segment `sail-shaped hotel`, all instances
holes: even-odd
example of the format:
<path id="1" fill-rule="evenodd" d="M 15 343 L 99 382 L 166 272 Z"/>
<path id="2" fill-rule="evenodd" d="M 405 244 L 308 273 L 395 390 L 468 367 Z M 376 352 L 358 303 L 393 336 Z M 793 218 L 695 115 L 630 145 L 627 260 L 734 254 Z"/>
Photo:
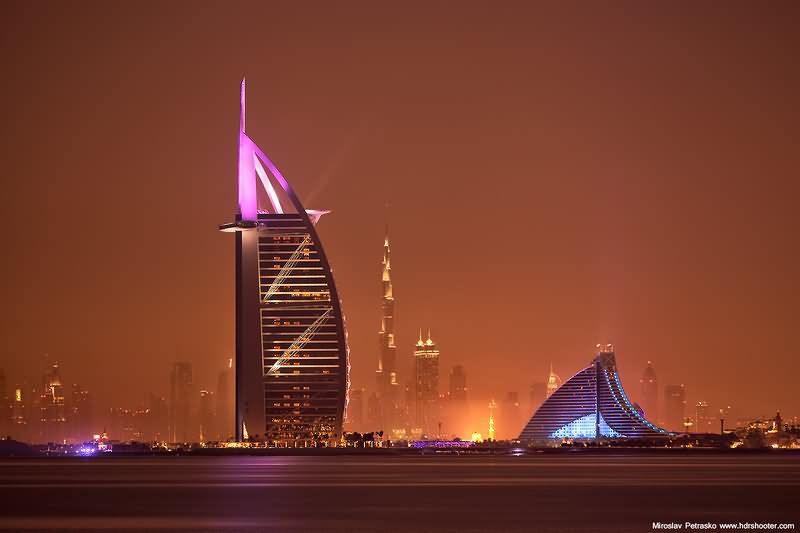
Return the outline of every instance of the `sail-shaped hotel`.
<path id="1" fill-rule="evenodd" d="M 235 435 L 237 441 L 250 440 L 262 441 L 271 446 L 314 446 L 336 441 L 341 434 L 347 397 L 349 364 L 345 324 L 333 274 L 315 227 L 325 211 L 306 210 L 291 186 L 273 163 L 245 132 L 245 83 L 241 83 L 240 122 L 238 145 L 238 211 L 234 222 L 220 226 L 220 230 L 235 233 L 236 287 L 236 370 Z"/>

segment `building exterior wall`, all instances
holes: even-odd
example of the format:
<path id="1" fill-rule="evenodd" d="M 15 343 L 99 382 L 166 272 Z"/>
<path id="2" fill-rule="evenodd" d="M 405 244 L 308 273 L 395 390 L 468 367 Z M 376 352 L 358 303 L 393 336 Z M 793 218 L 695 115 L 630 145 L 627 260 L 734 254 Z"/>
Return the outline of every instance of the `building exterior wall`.
<path id="1" fill-rule="evenodd" d="M 347 402 L 349 365 L 346 330 L 332 271 L 314 226 L 326 211 L 306 210 L 291 186 L 275 165 L 245 132 L 245 83 L 242 79 L 240 98 L 238 185 L 239 209 L 234 222 L 221 225 L 220 231 L 235 233 L 236 278 L 235 437 L 238 441 L 255 440 L 274 446 L 313 446 L 337 440 L 341 435 Z M 265 192 L 270 206 L 259 199 Z"/>
<path id="2" fill-rule="evenodd" d="M 261 214 L 259 218 L 258 240 L 259 320 L 262 364 L 261 368 L 265 423 L 264 440 L 275 445 L 307 445 L 341 435 L 347 376 L 347 363 L 343 321 L 330 270 L 315 232 L 303 218 L 295 214 Z"/>
<path id="3" fill-rule="evenodd" d="M 549 396 L 534 414 L 520 435 L 520 440 L 531 442 L 547 442 L 566 438 L 585 439 L 649 438 L 669 436 L 669 432 L 654 425 L 638 413 L 623 390 L 617 369 L 614 352 L 601 350 L 590 365 L 580 371 Z"/>

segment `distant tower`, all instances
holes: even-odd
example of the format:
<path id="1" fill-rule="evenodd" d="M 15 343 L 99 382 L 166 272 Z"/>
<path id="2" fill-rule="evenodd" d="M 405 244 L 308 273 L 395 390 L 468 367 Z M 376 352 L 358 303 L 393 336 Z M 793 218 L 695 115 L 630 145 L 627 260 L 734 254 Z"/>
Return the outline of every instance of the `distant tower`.
<path id="1" fill-rule="evenodd" d="M 233 358 L 229 358 L 226 362 L 225 366 L 218 376 L 217 389 L 215 396 L 216 434 L 215 439 L 223 442 L 235 435 L 234 412 L 235 412 L 234 391 L 235 386 L 233 366 Z"/>
<path id="2" fill-rule="evenodd" d="M 92 423 L 91 418 L 92 414 L 91 399 L 89 392 L 83 389 L 77 384 L 72 384 L 71 403 L 69 411 L 69 430 L 70 436 L 82 442 L 87 440 L 91 437 Z"/>
<path id="3" fill-rule="evenodd" d="M 783 420 L 780 414 L 780 411 L 777 411 L 775 417 L 773 418 L 770 430 L 777 432 L 783 431 L 784 427 Z"/>
<path id="4" fill-rule="evenodd" d="M 517 437 L 520 433 L 524 424 L 522 417 L 518 392 L 507 392 L 507 393 L 501 404 L 500 417 L 500 437 L 503 439 L 512 439 Z"/>
<path id="5" fill-rule="evenodd" d="M 199 426 L 200 432 L 199 434 L 200 442 L 207 442 L 215 440 L 218 433 L 217 425 L 214 414 L 215 403 L 214 396 L 214 392 L 201 389 L 199 397 Z"/>
<path id="6" fill-rule="evenodd" d="M 191 413 L 193 401 L 193 389 L 192 364 L 188 362 L 175 362 L 170 374 L 169 430 L 169 442 L 194 442 L 198 436 L 191 426 Z"/>
<path id="7" fill-rule="evenodd" d="M 0 368 L 0 438 L 10 434 L 10 429 L 12 417 L 12 403 L 7 392 L 7 385 L 4 370 Z"/>
<path id="8" fill-rule="evenodd" d="M 694 418 L 695 426 L 695 432 L 702 433 L 707 433 L 712 432 L 712 419 L 709 413 L 709 404 L 705 401 L 699 401 L 695 406 L 695 420 Z"/>
<path id="9" fill-rule="evenodd" d="M 494 411 L 497 405 L 493 398 L 488 405 L 489 409 L 488 434 L 488 440 L 495 440 L 495 434 Z"/>
<path id="10" fill-rule="evenodd" d="M 390 250 L 388 231 L 387 227 L 384 241 L 381 279 L 382 285 L 382 317 L 381 328 L 379 332 L 379 350 L 378 367 L 376 371 L 376 381 L 379 403 L 381 428 L 389 434 L 398 424 L 397 416 L 399 411 L 398 400 L 398 387 L 396 357 L 396 347 L 394 323 L 394 304 L 393 289 L 391 277 Z"/>
<path id="11" fill-rule="evenodd" d="M 641 405 L 647 419 L 655 421 L 659 420 L 658 413 L 658 388 L 656 375 L 651 363 L 649 360 L 640 381 Z"/>
<path id="12" fill-rule="evenodd" d="M 365 420 L 366 392 L 364 388 L 351 388 L 348 402 L 346 425 L 348 431 L 365 431 Z M 368 428 L 372 430 L 373 428 Z"/>
<path id="13" fill-rule="evenodd" d="M 380 400 L 376 392 L 372 392 L 367 399 L 367 421 L 368 431 L 375 431 L 379 430 L 380 420 L 381 422 L 380 411 Z"/>
<path id="14" fill-rule="evenodd" d="M 547 384 L 543 382 L 536 382 L 531 385 L 529 391 L 529 400 L 528 412 L 534 412 L 543 403 L 547 396 Z"/>
<path id="15" fill-rule="evenodd" d="M 12 426 L 11 435 L 17 440 L 27 440 L 30 438 L 29 429 L 27 426 L 28 422 L 26 403 L 29 399 L 27 390 L 21 385 L 17 384 L 14 390 L 11 415 L 12 419 Z"/>
<path id="16" fill-rule="evenodd" d="M 42 442 L 61 442 L 65 436 L 66 416 L 65 397 L 58 362 L 55 362 L 50 369 L 43 375 L 40 399 L 40 418 L 42 425 Z"/>
<path id="17" fill-rule="evenodd" d="M 169 434 L 169 407 L 165 398 L 149 393 L 148 404 L 150 423 L 144 436 L 147 441 L 165 442 L 168 438 Z"/>
<path id="18" fill-rule="evenodd" d="M 664 416 L 665 426 L 672 431 L 684 431 L 684 424 L 686 397 L 685 387 L 682 385 L 666 385 L 664 388 Z"/>
<path id="19" fill-rule="evenodd" d="M 462 365 L 456 365 L 452 367 L 449 376 L 449 399 L 453 402 L 464 403 L 466 400 L 467 385 L 466 387 L 466 374 Z"/>
<path id="20" fill-rule="evenodd" d="M 439 417 L 439 350 L 431 338 L 429 330 L 427 340 L 423 341 L 421 332 L 414 353 L 415 383 L 415 404 L 416 426 L 421 429 L 424 436 L 431 436 L 437 432 Z"/>
<path id="21" fill-rule="evenodd" d="M 547 385 L 546 396 L 547 398 L 551 395 L 560 387 L 562 383 L 561 379 L 553 370 L 552 364 L 551 362 Z"/>

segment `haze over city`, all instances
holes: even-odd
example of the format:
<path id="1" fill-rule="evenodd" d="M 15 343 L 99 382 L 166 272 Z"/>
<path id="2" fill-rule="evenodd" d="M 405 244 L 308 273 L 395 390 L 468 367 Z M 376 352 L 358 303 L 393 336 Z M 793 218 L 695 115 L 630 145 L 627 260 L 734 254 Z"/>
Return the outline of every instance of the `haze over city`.
<path id="1" fill-rule="evenodd" d="M 281 168 L 309 209 L 331 209 L 318 225 L 346 313 L 354 386 L 371 388 L 379 352 L 382 248 L 386 223 L 391 240 L 400 380 L 406 380 L 419 329 L 429 330 L 441 350 L 441 375 L 458 363 L 466 368 L 470 397 L 480 403 L 546 380 L 550 363 L 564 380 L 591 361 L 596 343 L 615 343 L 621 376 L 635 399 L 642 371 L 651 360 L 661 383 L 685 383 L 690 403 L 735 404 L 746 416 L 800 411 L 792 370 L 796 369 L 800 256 L 796 245 L 798 109 L 796 8 L 752 10 L 743 4 L 653 7 L 634 4 L 489 9 L 476 5 L 418 4 L 404 11 L 365 3 L 340 8 L 238 3 L 224 10 L 194 3 L 129 7 L 85 4 L 38 8 L 14 3 L 3 16 L 3 204 L 4 294 L 0 364 L 10 382 L 39 378 L 47 361 L 60 361 L 66 383 L 79 382 L 94 396 L 95 409 L 140 405 L 150 391 L 166 396 L 173 361 L 192 361 L 197 386 L 214 388 L 217 373 L 234 353 L 234 268 L 232 239 L 216 230 L 236 209 L 236 141 L 239 82 L 248 76 L 248 132 Z"/>

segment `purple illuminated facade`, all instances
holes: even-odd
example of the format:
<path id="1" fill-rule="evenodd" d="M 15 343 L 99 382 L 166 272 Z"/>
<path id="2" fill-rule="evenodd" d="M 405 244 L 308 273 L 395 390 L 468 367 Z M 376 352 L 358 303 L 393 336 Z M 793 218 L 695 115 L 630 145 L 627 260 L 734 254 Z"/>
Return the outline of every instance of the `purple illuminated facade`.
<path id="1" fill-rule="evenodd" d="M 347 398 L 349 365 L 346 332 L 341 307 L 330 267 L 314 225 L 326 211 L 306 210 L 289 184 L 274 164 L 245 132 L 245 81 L 241 87 L 241 105 L 238 156 L 238 194 L 239 210 L 235 222 L 220 226 L 220 231 L 235 232 L 236 262 L 236 440 L 260 440 L 274 446 L 314 446 L 334 441 L 341 435 Z"/>

